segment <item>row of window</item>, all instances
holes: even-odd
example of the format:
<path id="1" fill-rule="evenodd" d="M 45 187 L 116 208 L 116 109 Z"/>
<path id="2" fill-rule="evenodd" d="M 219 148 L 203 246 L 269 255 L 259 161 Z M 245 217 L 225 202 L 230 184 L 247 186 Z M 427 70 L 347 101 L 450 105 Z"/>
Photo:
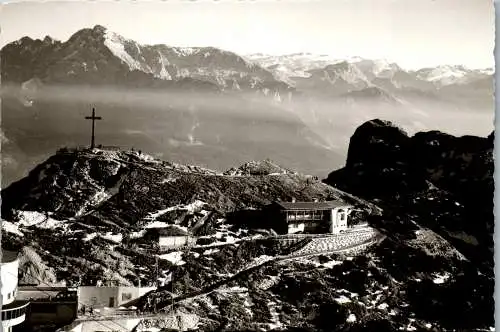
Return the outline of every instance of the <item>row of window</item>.
<path id="1" fill-rule="evenodd" d="M 325 216 L 322 211 L 314 212 L 310 212 L 300 211 L 293 214 L 288 214 L 287 217 L 287 221 L 308 220 L 324 220 L 324 216 Z M 342 221 L 346 220 L 346 214 L 344 213 L 340 213 L 340 220 Z"/>
<path id="2" fill-rule="evenodd" d="M 302 220 L 323 220 L 325 216 L 325 214 L 321 211 L 296 211 L 298 212 L 288 213 L 287 216 L 287 220 L 289 221 Z"/>
<path id="3" fill-rule="evenodd" d="M 8 310 L 4 311 L 3 310 L 1 315 L 2 321 L 7 320 L 9 320 L 17 318 L 25 314 L 26 310 L 26 306 L 22 308 L 13 310 Z"/>

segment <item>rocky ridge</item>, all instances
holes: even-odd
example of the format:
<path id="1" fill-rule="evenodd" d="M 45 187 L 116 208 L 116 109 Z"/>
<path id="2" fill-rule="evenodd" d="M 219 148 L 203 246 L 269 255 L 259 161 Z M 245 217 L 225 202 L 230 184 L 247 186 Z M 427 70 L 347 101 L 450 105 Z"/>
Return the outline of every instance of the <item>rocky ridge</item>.
<path id="1" fill-rule="evenodd" d="M 492 139 L 468 138 L 461 140 L 439 133 L 422 133 L 410 138 L 396 126 L 382 120 L 372 120 L 360 127 L 353 136 L 346 168 L 332 173 L 327 181 L 362 197 L 352 195 L 304 175 L 286 170 L 269 160 L 246 163 L 239 171 L 220 172 L 162 161 L 136 151 L 84 150 L 62 150 L 37 167 L 25 178 L 2 191 L 2 247 L 9 250 L 24 249 L 26 260 L 26 269 L 43 283 L 80 281 L 85 284 L 115 280 L 123 284 L 135 284 L 140 277 L 142 285 L 155 282 L 156 270 L 154 253 L 158 255 L 159 289 L 140 299 L 136 304 L 144 311 L 168 314 L 172 310 L 204 330 L 297 329 L 309 331 L 365 331 L 428 330 L 433 331 L 488 328 L 493 325 L 493 275 L 487 259 L 477 259 L 483 247 L 489 247 L 481 225 L 475 234 L 465 227 L 468 210 L 465 198 L 457 196 L 456 188 L 472 188 L 476 182 L 478 195 L 486 200 L 490 181 L 490 146 Z M 246 209 L 254 211 L 273 200 L 339 199 L 355 204 L 357 210 L 350 223 L 363 221 L 387 236 L 382 242 L 356 253 L 333 254 L 285 261 L 268 260 L 289 250 L 264 238 L 271 230 L 253 229 L 230 218 L 231 212 Z M 199 224 L 197 245 L 189 250 L 159 252 L 146 234 L 149 228 L 171 225 L 190 231 Z M 173 325 L 160 317 L 141 322 L 141 328 L 167 328 Z M 426 138 L 426 134 L 442 143 L 446 139 L 448 155 L 444 156 L 441 151 L 429 152 L 425 148 L 441 146 Z M 416 161 L 407 150 L 409 146 L 423 149 L 426 157 Z M 259 265 L 247 273 L 236 274 L 253 263 Z M 43 265 L 53 269 L 49 274 L 37 273 Z M 170 307 L 172 295 L 178 299 L 174 308 Z M 464 174 L 475 175 L 464 182 Z M 184 297 L 194 293 L 200 296 Z"/>

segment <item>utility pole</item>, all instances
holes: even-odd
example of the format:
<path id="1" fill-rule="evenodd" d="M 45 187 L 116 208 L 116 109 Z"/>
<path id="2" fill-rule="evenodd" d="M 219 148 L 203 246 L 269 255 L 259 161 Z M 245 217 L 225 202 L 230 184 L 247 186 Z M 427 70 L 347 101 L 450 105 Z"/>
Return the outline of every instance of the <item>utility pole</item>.
<path id="1" fill-rule="evenodd" d="M 156 264 L 156 280 L 155 285 L 156 283 L 156 288 L 158 288 L 159 284 L 158 279 L 159 281 L 159 271 L 158 260 L 158 256 L 155 256 Z"/>
<path id="2" fill-rule="evenodd" d="M 91 142 L 90 149 L 94 149 L 95 145 L 95 120 L 99 120 L 103 119 L 100 117 L 96 117 L 95 114 L 95 108 L 92 108 L 92 116 L 86 116 L 85 119 L 89 119 L 92 120 L 92 125 Z"/>

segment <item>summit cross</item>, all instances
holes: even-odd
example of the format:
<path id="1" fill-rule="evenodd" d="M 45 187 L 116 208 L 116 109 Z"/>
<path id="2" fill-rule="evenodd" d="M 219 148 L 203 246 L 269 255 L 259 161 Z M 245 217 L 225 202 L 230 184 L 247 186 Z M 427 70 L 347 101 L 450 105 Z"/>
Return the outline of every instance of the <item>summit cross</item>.
<path id="1" fill-rule="evenodd" d="M 100 117 L 96 117 L 95 114 L 95 108 L 92 108 L 92 116 L 86 116 L 85 119 L 89 119 L 92 120 L 92 129 L 91 140 L 91 144 L 90 149 L 94 149 L 95 145 L 95 120 L 99 120 L 103 119 Z"/>

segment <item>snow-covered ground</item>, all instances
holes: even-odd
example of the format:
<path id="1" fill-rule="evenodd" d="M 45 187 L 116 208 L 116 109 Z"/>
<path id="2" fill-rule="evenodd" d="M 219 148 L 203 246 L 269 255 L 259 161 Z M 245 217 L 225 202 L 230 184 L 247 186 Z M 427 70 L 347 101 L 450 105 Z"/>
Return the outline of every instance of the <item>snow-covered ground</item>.
<path id="1" fill-rule="evenodd" d="M 210 255 L 214 253 L 216 253 L 220 251 L 220 250 L 215 248 L 213 249 L 208 249 L 203 252 L 203 255 Z"/>
<path id="2" fill-rule="evenodd" d="M 105 233 L 107 234 L 101 235 L 102 238 L 112 241 L 116 243 L 120 243 L 122 242 L 123 236 L 121 233 L 117 234 L 114 234 L 110 232 Z"/>
<path id="3" fill-rule="evenodd" d="M 15 234 L 22 237 L 25 235 L 19 230 L 19 227 L 15 224 L 11 222 L 3 220 L 1 222 L 2 230 L 7 232 Z"/>
<path id="4" fill-rule="evenodd" d="M 450 277 L 450 275 L 449 273 L 446 273 L 442 274 L 435 274 L 435 277 L 433 281 L 436 284 L 441 284 L 445 283 Z"/>
<path id="5" fill-rule="evenodd" d="M 83 239 L 83 241 L 89 241 L 93 239 L 97 236 L 98 236 L 98 234 L 94 232 L 94 233 L 87 234 Z"/>
<path id="6" fill-rule="evenodd" d="M 131 232 L 129 235 L 129 236 L 131 239 L 135 239 L 143 237 L 146 233 L 145 229 L 140 231 L 136 232 Z"/>
<path id="7" fill-rule="evenodd" d="M 185 260 L 184 262 L 182 259 L 183 252 L 179 251 L 175 251 L 177 252 L 173 252 L 166 254 L 164 254 L 157 256 L 161 259 L 167 260 L 171 262 L 172 264 L 177 265 L 181 265 L 185 264 Z"/>
<path id="8" fill-rule="evenodd" d="M 357 320 L 355 315 L 354 314 L 350 314 L 346 320 L 346 322 L 351 323 L 356 322 L 356 320 Z"/>
<path id="9" fill-rule="evenodd" d="M 178 205 L 170 207 L 165 209 L 150 213 L 142 220 L 143 228 L 164 228 L 170 225 L 164 222 L 158 221 L 156 219 L 165 214 L 169 212 L 179 210 L 183 210 L 191 214 L 200 211 L 202 207 L 206 205 L 206 203 L 199 200 L 197 200 L 191 204 L 183 205 Z M 206 215 L 206 212 L 204 211 Z"/>
<path id="10" fill-rule="evenodd" d="M 35 226 L 39 228 L 54 229 L 59 227 L 63 227 L 67 221 L 56 220 L 45 214 L 40 212 L 34 211 L 16 211 L 17 216 L 19 220 L 16 224 L 17 226 L 28 227 Z"/>
<path id="11" fill-rule="evenodd" d="M 351 301 L 352 300 L 347 297 L 343 295 L 342 295 L 339 297 L 334 299 L 337 303 L 341 304 L 350 303 Z"/>

